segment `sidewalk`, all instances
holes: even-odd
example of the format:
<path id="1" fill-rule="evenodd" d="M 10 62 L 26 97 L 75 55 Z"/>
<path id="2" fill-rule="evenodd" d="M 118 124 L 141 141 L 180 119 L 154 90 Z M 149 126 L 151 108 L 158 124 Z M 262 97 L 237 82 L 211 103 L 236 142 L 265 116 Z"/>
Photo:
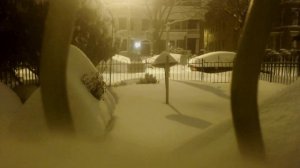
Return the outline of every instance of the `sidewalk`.
<path id="1" fill-rule="evenodd" d="M 114 89 L 120 99 L 114 114 L 116 118 L 115 124 L 111 134 L 112 135 L 124 140 L 148 147 L 155 148 L 162 150 L 170 151 L 194 136 L 197 135 L 209 127 L 215 124 L 230 118 L 230 107 L 229 96 L 220 89 L 205 85 L 198 85 L 205 88 L 199 88 L 188 85 L 182 82 L 170 81 L 170 105 L 165 104 L 165 94 L 164 83 L 156 84 L 133 84 L 116 88 Z M 230 84 L 222 84 L 226 86 Z"/>

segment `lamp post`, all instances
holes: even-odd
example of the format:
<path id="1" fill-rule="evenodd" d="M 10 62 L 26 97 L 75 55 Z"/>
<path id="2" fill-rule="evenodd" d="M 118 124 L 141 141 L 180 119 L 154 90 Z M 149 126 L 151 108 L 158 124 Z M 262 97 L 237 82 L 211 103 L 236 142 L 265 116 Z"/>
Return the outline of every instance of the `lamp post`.
<path id="1" fill-rule="evenodd" d="M 169 83 L 170 69 L 169 60 L 169 56 L 166 56 L 166 61 L 164 69 L 165 73 L 165 79 L 166 95 L 166 104 L 169 104 Z M 168 22 L 166 25 L 166 50 L 168 54 L 170 54 L 169 49 L 169 35 L 170 25 Z"/>

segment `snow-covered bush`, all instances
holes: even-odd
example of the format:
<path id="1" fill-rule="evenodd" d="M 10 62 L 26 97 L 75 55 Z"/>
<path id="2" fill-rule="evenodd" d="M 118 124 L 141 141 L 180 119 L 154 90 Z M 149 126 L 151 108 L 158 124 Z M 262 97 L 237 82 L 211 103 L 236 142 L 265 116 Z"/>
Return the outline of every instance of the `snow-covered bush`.
<path id="1" fill-rule="evenodd" d="M 106 88 L 106 83 L 104 82 L 102 74 L 101 74 L 98 72 L 94 73 L 84 74 L 81 79 L 81 80 L 93 96 L 99 100 L 101 100 L 102 97 L 105 92 Z"/>
<path id="2" fill-rule="evenodd" d="M 122 79 L 122 81 L 115 83 L 111 86 L 115 87 L 123 86 L 127 85 L 126 81 L 123 81 Z"/>
<path id="3" fill-rule="evenodd" d="M 158 83 L 158 80 L 155 78 L 157 77 L 155 77 L 151 74 L 146 73 L 144 78 L 140 78 L 140 80 L 136 83 L 141 84 L 145 84 Z"/>

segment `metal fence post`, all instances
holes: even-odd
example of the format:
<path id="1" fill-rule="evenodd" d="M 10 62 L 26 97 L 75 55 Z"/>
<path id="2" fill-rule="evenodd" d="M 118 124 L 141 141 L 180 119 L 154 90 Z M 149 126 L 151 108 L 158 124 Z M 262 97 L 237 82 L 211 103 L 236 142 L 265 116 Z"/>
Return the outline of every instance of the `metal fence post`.
<path id="1" fill-rule="evenodd" d="M 113 61 L 112 57 L 110 58 L 110 62 L 109 67 L 110 65 L 109 70 L 109 86 L 111 86 L 111 82 L 112 70 L 112 61 Z"/>

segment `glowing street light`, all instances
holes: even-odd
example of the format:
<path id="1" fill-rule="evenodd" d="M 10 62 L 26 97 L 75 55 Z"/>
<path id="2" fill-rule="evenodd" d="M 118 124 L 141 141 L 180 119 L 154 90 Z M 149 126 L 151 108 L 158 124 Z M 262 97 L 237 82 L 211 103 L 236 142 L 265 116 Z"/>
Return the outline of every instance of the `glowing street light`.
<path id="1" fill-rule="evenodd" d="M 138 41 L 134 43 L 134 48 L 138 49 L 139 48 L 141 47 L 141 43 L 142 42 Z"/>

